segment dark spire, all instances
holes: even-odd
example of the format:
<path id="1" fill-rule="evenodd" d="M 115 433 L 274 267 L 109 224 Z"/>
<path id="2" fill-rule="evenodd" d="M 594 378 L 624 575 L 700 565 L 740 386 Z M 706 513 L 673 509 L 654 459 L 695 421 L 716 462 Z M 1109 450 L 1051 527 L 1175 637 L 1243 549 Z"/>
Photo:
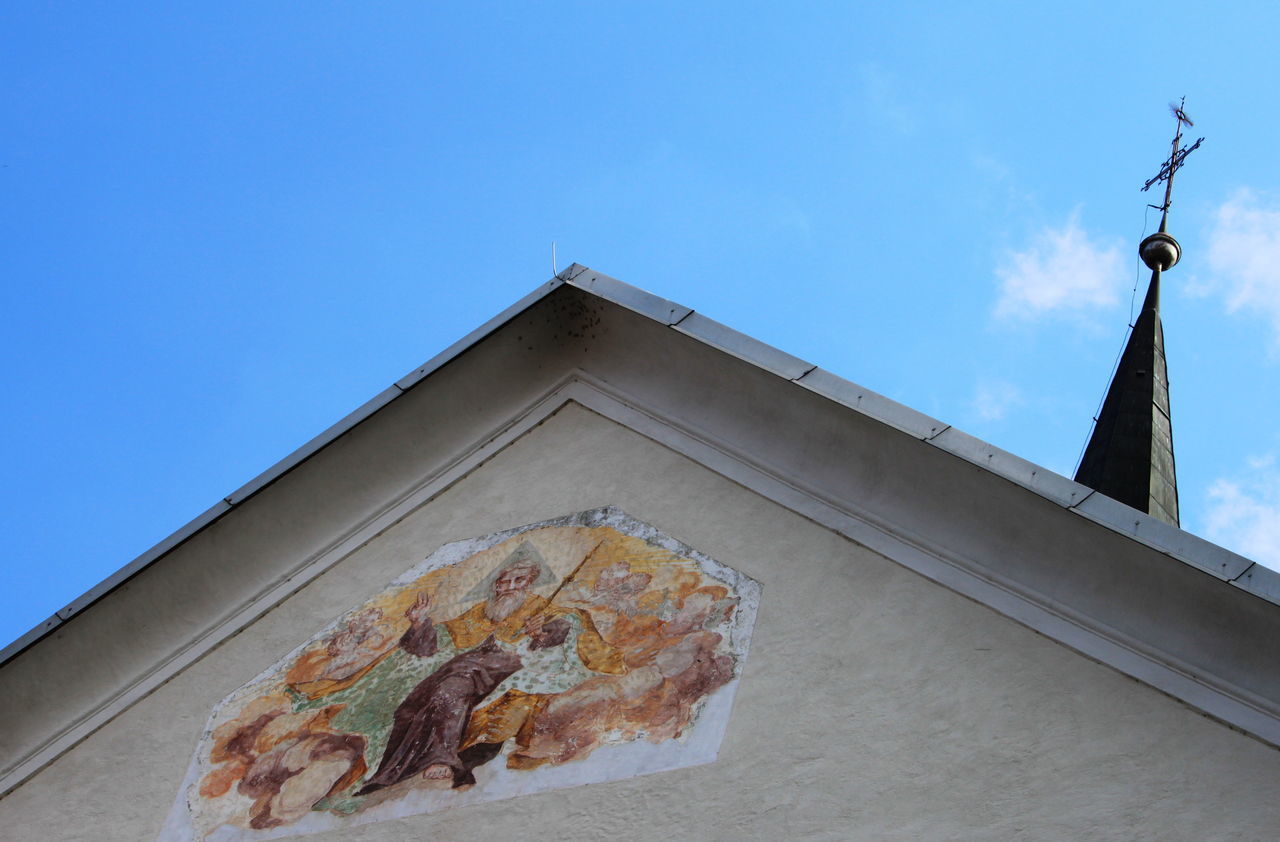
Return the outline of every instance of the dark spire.
<path id="1" fill-rule="evenodd" d="M 1125 348 L 1075 478 L 1081 484 L 1175 526 L 1180 524 L 1164 345 L 1159 309 L 1160 267 L 1153 270 L 1145 301 Z"/>
<path id="2" fill-rule="evenodd" d="M 1170 413 L 1169 391 L 1159 306 L 1161 274 L 1179 261 L 1181 249 L 1176 240 L 1166 232 L 1174 175 L 1190 152 L 1199 146 L 1202 138 L 1189 148 L 1180 146 L 1182 125 L 1192 125 L 1180 106 L 1172 106 L 1178 124 L 1170 157 L 1142 190 L 1162 181 L 1166 184 L 1164 205 L 1152 207 L 1162 211 L 1160 230 L 1140 243 L 1139 254 L 1152 272 L 1148 290 L 1118 365 L 1075 477 L 1077 482 L 1172 525 L 1180 524 Z"/>

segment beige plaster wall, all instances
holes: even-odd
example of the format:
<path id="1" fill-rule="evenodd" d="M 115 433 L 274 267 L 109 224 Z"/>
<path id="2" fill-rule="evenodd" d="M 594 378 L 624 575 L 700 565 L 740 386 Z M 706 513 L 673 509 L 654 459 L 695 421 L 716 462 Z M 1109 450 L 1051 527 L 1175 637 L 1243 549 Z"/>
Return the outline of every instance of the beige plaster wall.
<path id="1" fill-rule="evenodd" d="M 764 584 L 753 643 L 719 760 L 712 765 L 492 803 L 306 837 L 315 840 L 554 838 L 565 839 L 920 838 L 1273 838 L 1280 827 L 1280 809 L 1270 791 L 1280 776 L 1280 752 L 1196 714 L 1181 704 L 1033 633 L 826 530 L 589 411 L 570 405 L 429 503 L 389 529 L 0 800 L 0 838 L 7 840 L 141 840 L 155 837 L 171 804 L 211 707 L 319 628 L 444 543 L 610 503 Z"/>

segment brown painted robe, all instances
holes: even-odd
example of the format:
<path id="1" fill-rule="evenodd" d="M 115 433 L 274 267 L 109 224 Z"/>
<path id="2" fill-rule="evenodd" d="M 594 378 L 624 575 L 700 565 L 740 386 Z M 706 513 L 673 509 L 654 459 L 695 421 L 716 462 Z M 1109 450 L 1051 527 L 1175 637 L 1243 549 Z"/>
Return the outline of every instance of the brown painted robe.
<path id="1" fill-rule="evenodd" d="M 493 639 L 489 639 L 479 647 L 455 656 L 420 683 L 397 708 L 387 747 L 378 769 L 358 794 L 364 794 L 399 782 L 422 772 L 432 765 L 443 764 L 454 770 L 455 783 L 469 775 L 470 770 L 458 752 L 471 714 L 477 704 L 504 680 L 523 665 L 516 654 L 502 650 Z"/>
<path id="2" fill-rule="evenodd" d="M 523 630 L 527 620 L 546 608 L 547 599 L 533 594 L 507 619 L 495 623 L 485 615 L 483 602 L 444 624 L 456 646 L 468 649 L 452 658 L 416 686 L 397 708 L 388 744 L 378 769 L 357 794 L 362 795 L 406 780 L 436 764 L 452 768 L 454 787 L 475 782 L 470 770 L 496 757 L 502 743 L 483 743 L 461 750 L 471 716 L 477 705 L 506 679 L 524 666 L 519 656 L 498 646 L 498 640 L 512 644 L 529 635 Z M 585 624 L 578 638 L 578 653 L 589 670 L 613 673 L 626 672 L 619 652 L 602 639 L 585 613 L 573 611 Z M 558 618 L 548 621 L 531 642 L 530 649 L 557 647 L 566 641 L 571 627 L 566 619 Z M 413 634 L 412 628 L 399 644 L 414 654 L 431 655 L 435 644 L 429 644 L 430 651 L 414 651 L 433 636 Z"/>

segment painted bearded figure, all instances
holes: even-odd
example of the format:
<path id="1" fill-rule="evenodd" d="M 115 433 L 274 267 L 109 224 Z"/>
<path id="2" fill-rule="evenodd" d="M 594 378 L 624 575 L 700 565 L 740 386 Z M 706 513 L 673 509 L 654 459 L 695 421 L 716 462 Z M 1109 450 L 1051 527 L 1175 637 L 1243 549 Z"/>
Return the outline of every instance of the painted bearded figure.
<path id="1" fill-rule="evenodd" d="M 627 672 L 620 653 L 602 639 L 586 611 L 551 606 L 549 600 L 530 591 L 540 575 L 540 565 L 519 549 L 494 577 L 489 597 L 453 619 L 435 625 L 430 616 L 430 602 L 423 592 L 405 614 L 411 624 L 398 643 L 402 650 L 420 658 L 438 657 L 443 646 L 457 652 L 417 684 L 397 707 L 379 766 L 355 795 L 365 795 L 417 776 L 443 787 L 462 787 L 476 782 L 471 770 L 497 757 L 508 740 L 516 740 L 506 765 L 520 769 L 536 717 L 555 695 L 575 687 L 594 673 L 619 674 Z"/>

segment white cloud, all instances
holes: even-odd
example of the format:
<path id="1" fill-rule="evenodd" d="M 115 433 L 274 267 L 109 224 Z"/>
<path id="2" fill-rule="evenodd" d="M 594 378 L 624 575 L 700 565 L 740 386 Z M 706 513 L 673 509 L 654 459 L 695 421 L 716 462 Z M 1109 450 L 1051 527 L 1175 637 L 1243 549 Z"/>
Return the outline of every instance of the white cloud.
<path id="1" fill-rule="evenodd" d="M 1247 457 L 1246 462 L 1251 470 L 1260 471 L 1270 468 L 1276 464 L 1276 454 L 1271 453 L 1263 455 Z"/>
<path id="2" fill-rule="evenodd" d="M 1258 313 L 1270 322 L 1273 332 L 1273 341 L 1280 347 L 1280 206 L 1266 204 L 1250 190 L 1241 189 L 1228 198 L 1216 211 L 1214 224 L 1209 237 L 1208 263 L 1215 277 L 1210 288 L 1223 294 L 1227 311 L 1233 313 L 1244 309 Z"/>
<path id="3" fill-rule="evenodd" d="M 1024 403 L 1022 395 L 1014 385 L 1003 381 L 982 381 L 978 385 L 970 405 L 977 417 L 983 421 L 994 421 L 1003 419 L 1010 410 Z"/>
<path id="4" fill-rule="evenodd" d="M 1063 227 L 1041 229 L 1027 250 L 1006 252 L 996 270 L 1000 283 L 1000 292 L 994 311 L 996 317 L 1004 319 L 1032 319 L 1054 315 L 1083 318 L 1092 313 L 1116 306 L 1121 300 L 1121 291 L 1127 286 L 1125 266 L 1121 248 L 1116 244 L 1106 245 L 1091 240 L 1079 224 L 1078 214 L 1073 213 Z"/>
<path id="5" fill-rule="evenodd" d="M 1275 460 L 1273 454 L 1265 457 L 1248 459 L 1249 469 L 1237 476 L 1220 478 L 1211 485 L 1207 493 L 1206 537 L 1259 563 L 1280 570 L 1280 471 L 1275 470 Z"/>

